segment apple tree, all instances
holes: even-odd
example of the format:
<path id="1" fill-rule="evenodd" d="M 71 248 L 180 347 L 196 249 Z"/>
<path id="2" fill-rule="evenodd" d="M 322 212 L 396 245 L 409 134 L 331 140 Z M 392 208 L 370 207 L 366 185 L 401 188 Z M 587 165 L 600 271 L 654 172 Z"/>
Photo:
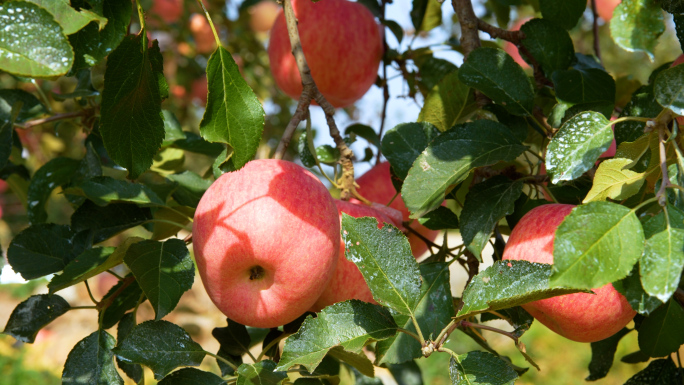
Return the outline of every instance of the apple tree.
<path id="1" fill-rule="evenodd" d="M 279 9 L 268 0 L 240 2 L 173 0 L 15 0 L 0 2 L 0 177 L 23 207 L 12 223 L 12 240 L 3 251 L 12 270 L 27 280 L 49 277 L 48 294 L 29 296 L 12 311 L 3 333 L 30 344 L 43 326 L 77 308 L 60 296 L 61 289 L 83 284 L 100 275 L 113 275 L 118 282 L 101 298 L 91 297 L 98 329 L 85 330 L 63 365 L 64 384 L 124 384 L 124 378 L 144 384 L 144 365 L 160 384 L 338 384 L 341 367 L 354 374 L 357 384 L 374 384 L 375 367 L 388 368 L 399 384 L 422 384 L 416 361 L 437 353 L 451 357 L 447 372 L 453 384 L 511 384 L 538 366 L 520 339 L 537 317 L 530 304 L 577 294 L 600 296 L 599 288 L 611 285 L 628 306 L 629 324 L 590 342 L 592 354 L 588 380 L 603 379 L 610 370 L 619 340 L 631 333 L 639 336 L 625 362 L 650 362 L 625 384 L 682 384 L 684 377 L 679 351 L 684 341 L 684 143 L 678 133 L 684 110 L 684 67 L 672 63 L 684 46 L 684 3 L 680 0 L 478 0 L 358 1 L 384 31 L 370 79 L 381 101 L 373 124 L 365 125 L 356 118 L 369 105 L 331 104 L 332 92 L 355 88 L 354 78 L 334 83 L 356 68 L 354 60 L 372 52 L 369 32 L 358 40 L 326 45 L 352 60 L 345 66 L 329 60 L 319 67 L 316 50 L 307 52 L 305 34 L 324 40 L 347 25 L 362 31 L 355 18 L 330 18 L 312 34 L 305 32 L 308 18 L 294 11 L 310 6 L 309 0 L 282 0 L 281 45 L 302 85 L 297 101 L 281 92 L 276 74 L 283 62 L 268 62 L 269 29 Z M 356 263 L 376 303 L 349 299 L 303 315 L 281 326 L 263 330 L 229 320 L 211 331 L 220 344 L 218 352 L 208 352 L 181 327 L 165 319 L 196 279 L 192 242 L 193 215 L 205 191 L 222 175 L 238 171 L 255 158 L 287 159 L 326 179 L 333 195 L 366 203 L 374 188 L 355 182 L 359 170 L 389 161 L 393 189 L 387 201 L 399 200 L 408 211 L 403 223 L 378 228 L 375 219 L 342 216 L 341 233 L 347 259 Z M 540 251 L 532 247 L 519 258 L 505 258 L 508 238 L 531 209 L 557 203 L 574 205 L 560 225 L 548 228 L 553 264 L 531 262 Z M 528 363 L 518 367 L 481 337 L 481 329 L 506 335 Z M 389 106 L 401 99 L 414 101 L 416 114 L 390 128 Z M 482 349 L 460 355 L 446 346 L 447 340 L 472 338 Z M 463 287 L 451 288 L 449 275 L 461 268 L 469 277 Z M 575 300 L 575 313 L 588 319 L 605 308 L 586 308 Z M 208 355 L 219 365 L 215 373 L 196 368 Z M 411 251 L 416 239 L 429 253 L 418 260 Z M 416 228 L 461 235 L 434 239 Z M 155 313 L 147 320 L 136 311 L 147 301 Z M 511 326 L 502 331 L 485 323 L 498 318 Z M 325 117 L 317 124 L 308 112 L 321 108 Z M 421 41 L 437 34 L 442 41 L 421 46 Z M 537 241 L 536 232 L 525 230 L 522 240 Z M 315 146 L 322 136 L 335 143 Z M 355 123 L 339 126 L 340 115 Z M 609 320 L 597 329 L 614 327 Z"/>

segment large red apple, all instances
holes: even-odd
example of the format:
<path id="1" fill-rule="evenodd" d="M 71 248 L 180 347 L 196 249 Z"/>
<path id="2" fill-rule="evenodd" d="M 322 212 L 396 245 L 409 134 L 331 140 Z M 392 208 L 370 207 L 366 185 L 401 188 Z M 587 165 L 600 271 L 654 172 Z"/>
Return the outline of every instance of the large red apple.
<path id="1" fill-rule="evenodd" d="M 580 342 L 594 342 L 610 337 L 630 322 L 636 313 L 631 307 L 624 296 L 615 290 L 610 283 L 592 291 L 596 294 L 578 293 L 554 297 L 528 303 L 521 306 L 537 320 L 555 332 L 569 339 Z M 547 204 L 535 208 L 522 217 L 511 233 L 503 254 L 503 260 L 525 260 L 531 262 L 553 264 L 553 245 L 556 229 L 575 206 L 563 204 Z"/>
<path id="2" fill-rule="evenodd" d="M 404 221 L 411 221 L 409 217 L 410 213 L 403 201 L 401 195 L 395 196 L 397 192 L 391 180 L 390 165 L 388 162 L 382 162 L 372 168 L 363 175 L 356 179 L 359 186 L 358 191 L 362 196 L 371 201 L 386 205 L 394 198 L 392 203 L 388 206 L 401 212 Z M 410 231 L 407 235 L 414 256 L 417 258 L 423 255 L 429 249 L 424 241 Z M 440 233 L 439 231 L 431 230 L 420 224 L 415 221 L 410 225 L 412 229 L 431 241 L 434 241 Z"/>
<path id="3" fill-rule="evenodd" d="M 371 12 L 362 4 L 345 0 L 325 0 L 314 3 L 310 0 L 293 0 L 292 2 L 297 19 L 302 48 L 311 71 L 312 76 L 320 91 L 334 107 L 344 107 L 350 105 L 363 96 L 376 80 L 380 61 L 383 54 L 382 31 Z M 271 32 L 268 50 L 272 74 L 279 88 L 292 98 L 299 99 L 302 91 L 301 78 L 292 52 L 283 12 L 281 11 L 276 19 Z"/>
<path id="4" fill-rule="evenodd" d="M 341 243 L 338 263 L 332 279 L 314 305 L 311 310 L 316 312 L 332 304 L 352 299 L 358 299 L 366 302 L 377 303 L 373 298 L 372 294 L 364 278 L 355 263 L 347 259 L 345 255 L 345 245 Z M 384 222 L 401 228 L 401 215 L 397 210 L 394 218 L 387 215 L 382 211 L 357 201 L 353 202 L 347 202 L 339 200 L 334 200 L 339 212 L 340 222 L 342 218 L 342 212 L 357 218 L 364 217 L 374 217 L 378 222 L 378 228 L 382 228 Z"/>
<path id="5" fill-rule="evenodd" d="M 203 196 L 196 210 L 193 228 L 193 241 L 195 258 L 204 286 L 213 302 L 228 318 L 248 326 L 270 328 L 291 322 L 312 307 L 331 279 L 337 265 L 340 242 L 340 227 L 339 216 L 333 199 L 326 188 L 313 174 L 291 162 L 269 159 L 251 161 L 238 171 L 224 174 L 213 183 Z"/>
<path id="6" fill-rule="evenodd" d="M 247 9 L 250 16 L 249 25 L 254 32 L 261 32 L 259 33 L 267 32 L 271 29 L 279 13 L 280 7 L 276 2 L 269 0 L 263 0 Z"/>

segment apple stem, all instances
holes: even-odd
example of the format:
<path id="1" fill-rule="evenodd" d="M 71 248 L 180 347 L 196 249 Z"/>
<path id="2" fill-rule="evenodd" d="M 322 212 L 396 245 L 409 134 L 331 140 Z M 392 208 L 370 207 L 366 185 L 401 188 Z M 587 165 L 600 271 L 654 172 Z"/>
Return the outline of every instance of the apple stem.
<path id="1" fill-rule="evenodd" d="M 421 343 L 421 341 L 418 335 L 414 333 L 409 330 L 401 328 L 398 328 L 397 331 L 400 332 L 404 333 L 410 336 L 420 343 Z"/>
<path id="2" fill-rule="evenodd" d="M 271 348 L 277 344 L 283 339 L 291 335 L 292 334 L 286 333 L 284 333 L 279 336 L 270 342 L 264 347 L 263 347 L 262 351 L 258 356 L 257 358 L 253 358 L 255 357 L 248 351 L 249 354 L 255 363 L 261 361 L 266 352 L 270 350 Z"/>
<path id="3" fill-rule="evenodd" d="M 94 297 L 91 290 L 89 285 L 87 279 L 83 281 L 86 287 L 87 291 L 87 292 L 92 302 L 97 305 L 98 303 L 98 302 Z"/>
<path id="4" fill-rule="evenodd" d="M 229 366 L 235 371 L 237 371 L 238 367 L 235 364 L 224 358 L 219 356 L 216 354 L 207 351 L 203 351 L 208 355 L 214 357 L 214 358 L 223 362 Z"/>
<path id="5" fill-rule="evenodd" d="M 460 326 L 467 327 L 479 329 L 491 331 L 508 337 L 512 339 L 517 345 L 518 342 L 518 337 L 511 333 L 503 330 L 485 325 L 474 323 L 467 321 L 460 321 Z"/>
<path id="6" fill-rule="evenodd" d="M 135 2 L 141 27 L 140 32 L 139 32 L 142 36 L 142 49 L 143 53 L 147 53 L 148 43 L 144 11 L 141 5 L 139 0 L 135 0 Z"/>

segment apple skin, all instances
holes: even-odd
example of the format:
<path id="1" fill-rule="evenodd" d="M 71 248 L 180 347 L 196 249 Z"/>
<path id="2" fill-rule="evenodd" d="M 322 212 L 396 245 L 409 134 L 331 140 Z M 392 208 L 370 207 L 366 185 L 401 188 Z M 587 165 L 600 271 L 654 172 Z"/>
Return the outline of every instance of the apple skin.
<path id="1" fill-rule="evenodd" d="M 524 69 L 530 68 L 530 65 L 524 60 L 519 52 L 518 47 L 514 44 L 510 42 L 505 42 L 503 50 L 510 55 L 514 60 L 517 63 Z M 532 18 L 524 18 L 517 21 L 513 24 L 510 30 L 513 31 L 518 31 L 523 24 Z"/>
<path id="2" fill-rule="evenodd" d="M 339 258 L 334 276 L 314 305 L 311 309 L 311 311 L 317 312 L 329 305 L 347 300 L 354 299 L 377 304 L 364 278 L 356 264 L 346 258 L 344 245 L 341 241 L 339 252 Z M 387 215 L 382 211 L 357 201 L 353 201 L 347 202 L 335 199 L 335 203 L 339 212 L 340 222 L 342 219 L 342 213 L 345 213 L 356 218 L 365 217 L 374 217 L 378 222 L 378 228 L 382 228 L 384 222 L 401 228 L 401 214 L 395 210 L 397 215 L 393 218 Z"/>
<path id="3" fill-rule="evenodd" d="M 250 16 L 249 25 L 253 32 L 264 33 L 269 31 L 272 27 L 279 12 L 281 7 L 276 2 L 269 0 L 263 0 L 247 9 Z"/>
<path id="4" fill-rule="evenodd" d="M 372 168 L 356 180 L 359 187 L 357 190 L 363 197 L 371 201 L 386 205 L 395 196 L 397 192 L 391 180 L 390 167 L 389 162 L 382 162 Z M 418 258 L 424 254 L 429 248 L 424 241 L 414 234 L 409 232 L 407 235 L 414 257 Z M 410 213 L 399 193 L 389 206 L 390 207 L 402 213 L 403 221 L 412 221 L 409 217 Z M 440 231 L 432 230 L 414 221 L 410 227 L 429 240 L 434 241 L 440 233 Z"/>
<path id="5" fill-rule="evenodd" d="M 212 52 L 216 48 L 216 44 L 212 30 L 205 16 L 201 14 L 193 14 L 190 19 L 189 26 L 190 31 L 194 39 L 197 53 L 204 54 Z"/>
<path id="6" fill-rule="evenodd" d="M 148 12 L 149 14 L 158 15 L 161 19 L 167 23 L 173 23 L 179 20 L 183 13 L 183 0 L 154 0 L 152 5 Z"/>
<path id="7" fill-rule="evenodd" d="M 249 161 L 241 170 L 224 174 L 213 183 L 203 196 L 198 205 L 193 226 L 193 247 L 199 273 L 209 297 L 228 318 L 247 326 L 269 328 L 289 323 L 311 308 L 333 276 L 338 260 L 340 244 L 340 228 L 339 215 L 333 199 L 323 184 L 310 172 L 292 162 L 270 159 Z"/>
<path id="8" fill-rule="evenodd" d="M 553 331 L 560 335 L 577 342 L 594 342 L 610 337 L 628 324 L 636 314 L 624 296 L 615 290 L 611 284 L 607 284 L 592 291 L 596 294 L 578 293 L 554 297 L 528 303 L 521 306 L 533 316 L 533 317 Z M 512 231 L 503 254 L 503 260 L 524 260 L 532 262 L 553 264 L 553 245 L 556 229 L 575 206 L 564 204 L 547 204 L 535 208 L 524 215 Z"/>
<path id="9" fill-rule="evenodd" d="M 319 90 L 334 107 L 347 107 L 362 97 L 375 82 L 383 53 L 382 30 L 369 10 L 360 3 L 343 0 L 327 0 L 314 3 L 310 0 L 293 0 L 292 4 L 298 21 L 299 33 L 303 50 L 313 78 Z M 302 91 L 301 78 L 292 52 L 283 12 L 281 10 L 272 28 L 268 50 L 272 74 L 278 87 L 289 96 L 298 100 Z"/>
<path id="10" fill-rule="evenodd" d="M 612 18 L 613 13 L 615 8 L 620 4 L 621 0 L 596 0 L 596 12 L 604 21 L 609 22 Z M 589 0 L 589 7 L 591 1 Z"/>

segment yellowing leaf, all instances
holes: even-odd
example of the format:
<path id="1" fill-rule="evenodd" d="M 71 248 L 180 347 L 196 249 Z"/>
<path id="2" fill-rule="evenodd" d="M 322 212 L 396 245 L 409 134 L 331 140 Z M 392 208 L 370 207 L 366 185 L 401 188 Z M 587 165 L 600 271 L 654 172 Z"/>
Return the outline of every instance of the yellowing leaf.
<path id="1" fill-rule="evenodd" d="M 595 175 L 593 186 L 583 201 L 585 203 L 592 201 L 596 201 L 605 200 L 609 198 L 617 200 L 623 200 L 637 193 L 643 184 L 646 177 L 645 173 L 638 173 L 624 168 L 634 162 L 629 159 L 617 158 L 607 160 L 601 163 Z"/>

